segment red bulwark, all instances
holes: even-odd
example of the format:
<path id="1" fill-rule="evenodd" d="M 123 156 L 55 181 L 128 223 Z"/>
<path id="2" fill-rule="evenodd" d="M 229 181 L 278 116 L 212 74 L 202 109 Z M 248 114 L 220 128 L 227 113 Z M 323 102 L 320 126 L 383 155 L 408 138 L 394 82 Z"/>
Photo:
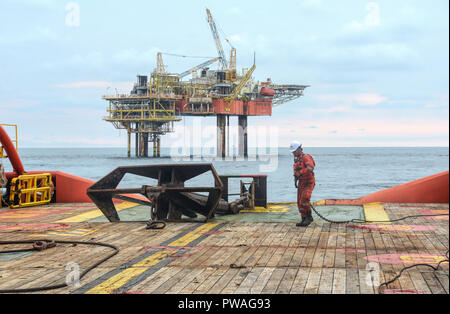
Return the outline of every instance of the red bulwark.
<path id="1" fill-rule="evenodd" d="M 359 199 L 349 200 L 326 200 L 324 205 L 361 205 L 375 202 L 392 203 L 430 203 L 445 204 L 449 203 L 449 171 L 448 171 L 427 177 L 394 187 L 371 194 Z"/>
<path id="2" fill-rule="evenodd" d="M 57 203 L 92 203 L 92 200 L 87 196 L 86 192 L 87 188 L 94 184 L 95 181 L 90 180 L 69 174 L 63 172 L 57 171 L 34 171 L 25 173 L 30 175 L 34 174 L 49 173 L 52 175 L 52 180 L 55 186 L 56 200 Z"/>
<path id="3" fill-rule="evenodd" d="M 54 185 L 54 190 L 56 194 L 56 203 L 92 203 L 92 200 L 88 197 L 86 193 L 87 189 L 95 183 L 94 181 L 59 171 L 33 171 L 25 173 L 30 175 L 35 174 L 50 173 L 52 176 L 52 181 Z M 125 196 L 148 202 L 148 199 L 141 195 L 135 194 L 122 194 Z M 10 172 L 6 174 L 8 178 L 14 178 L 16 173 Z M 114 201 L 120 203 L 124 201 L 119 200 Z"/>

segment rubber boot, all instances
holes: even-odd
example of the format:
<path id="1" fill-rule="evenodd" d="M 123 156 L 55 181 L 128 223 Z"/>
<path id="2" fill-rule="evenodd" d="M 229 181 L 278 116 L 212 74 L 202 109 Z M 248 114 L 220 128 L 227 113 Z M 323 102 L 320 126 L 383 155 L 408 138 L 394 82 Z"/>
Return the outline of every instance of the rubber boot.
<path id="1" fill-rule="evenodd" d="M 308 226 L 314 221 L 311 213 L 307 213 L 309 214 L 304 218 L 302 216 L 302 221 L 299 223 L 295 225 L 298 227 L 306 227 Z"/>

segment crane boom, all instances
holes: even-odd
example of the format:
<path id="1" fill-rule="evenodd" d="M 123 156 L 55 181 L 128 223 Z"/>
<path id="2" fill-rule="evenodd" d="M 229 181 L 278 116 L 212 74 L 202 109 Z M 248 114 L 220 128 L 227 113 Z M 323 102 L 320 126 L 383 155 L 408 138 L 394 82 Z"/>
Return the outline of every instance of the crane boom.
<path id="1" fill-rule="evenodd" d="M 222 60 L 223 66 L 224 68 L 228 68 L 228 64 L 220 39 L 217 29 L 216 25 L 209 9 L 206 9 L 208 17 L 208 22 L 210 26 L 212 33 L 216 46 L 218 53 Z"/>
<path id="2" fill-rule="evenodd" d="M 233 91 L 230 96 L 231 100 L 233 100 L 237 98 L 243 88 L 247 83 L 251 77 L 255 69 L 256 69 L 256 65 L 253 65 L 245 74 L 240 81 Z"/>
<path id="3" fill-rule="evenodd" d="M 162 54 L 163 53 L 159 52 L 157 54 L 157 68 L 156 72 L 160 74 L 166 73 L 165 66 L 163 61 Z"/>
<path id="4" fill-rule="evenodd" d="M 231 96 L 224 98 L 226 105 L 225 110 L 230 112 L 230 108 L 233 101 L 238 97 L 240 93 L 251 77 L 256 68 L 256 67 L 255 63 L 245 74 L 242 78 L 239 83 L 234 89 L 230 95 Z"/>
<path id="5" fill-rule="evenodd" d="M 202 68 L 207 66 L 217 61 L 221 60 L 221 57 L 217 57 L 213 59 L 211 59 L 188 70 L 180 74 L 179 75 L 180 78 L 182 78 L 189 75 L 190 74 L 195 72 Z"/>

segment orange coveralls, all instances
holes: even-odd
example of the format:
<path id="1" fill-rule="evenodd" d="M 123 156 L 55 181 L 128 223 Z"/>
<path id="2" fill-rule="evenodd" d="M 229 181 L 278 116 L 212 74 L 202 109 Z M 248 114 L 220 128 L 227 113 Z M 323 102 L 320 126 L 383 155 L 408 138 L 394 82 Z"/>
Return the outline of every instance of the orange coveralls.
<path id="1" fill-rule="evenodd" d="M 315 178 L 314 173 L 315 163 L 313 158 L 309 155 L 302 153 L 299 157 L 295 158 L 294 169 L 294 175 L 298 180 L 298 188 L 297 203 L 300 213 L 303 218 L 307 217 L 311 212 L 310 200 L 313 191 L 315 187 Z"/>

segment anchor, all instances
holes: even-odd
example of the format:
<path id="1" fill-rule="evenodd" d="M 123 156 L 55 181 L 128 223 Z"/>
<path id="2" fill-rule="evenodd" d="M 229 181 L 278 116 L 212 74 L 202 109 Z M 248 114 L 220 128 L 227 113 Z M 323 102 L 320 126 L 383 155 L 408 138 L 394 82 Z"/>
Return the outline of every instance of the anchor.
<path id="1" fill-rule="evenodd" d="M 170 222 L 188 221 L 193 222 L 206 222 L 214 216 L 214 210 L 225 211 L 229 210 L 229 203 L 222 199 L 223 184 L 212 164 L 171 164 L 167 165 L 152 165 L 119 167 L 88 188 L 87 194 L 111 223 L 121 221 L 112 198 L 130 201 L 151 207 L 151 219 Z M 124 177 L 127 173 L 157 180 L 157 186 L 144 185 L 139 188 L 131 188 L 121 189 L 117 188 Z M 214 187 L 186 187 L 185 182 L 203 174 L 210 172 L 214 181 Z M 141 194 L 149 201 L 133 198 L 130 194 Z"/>

